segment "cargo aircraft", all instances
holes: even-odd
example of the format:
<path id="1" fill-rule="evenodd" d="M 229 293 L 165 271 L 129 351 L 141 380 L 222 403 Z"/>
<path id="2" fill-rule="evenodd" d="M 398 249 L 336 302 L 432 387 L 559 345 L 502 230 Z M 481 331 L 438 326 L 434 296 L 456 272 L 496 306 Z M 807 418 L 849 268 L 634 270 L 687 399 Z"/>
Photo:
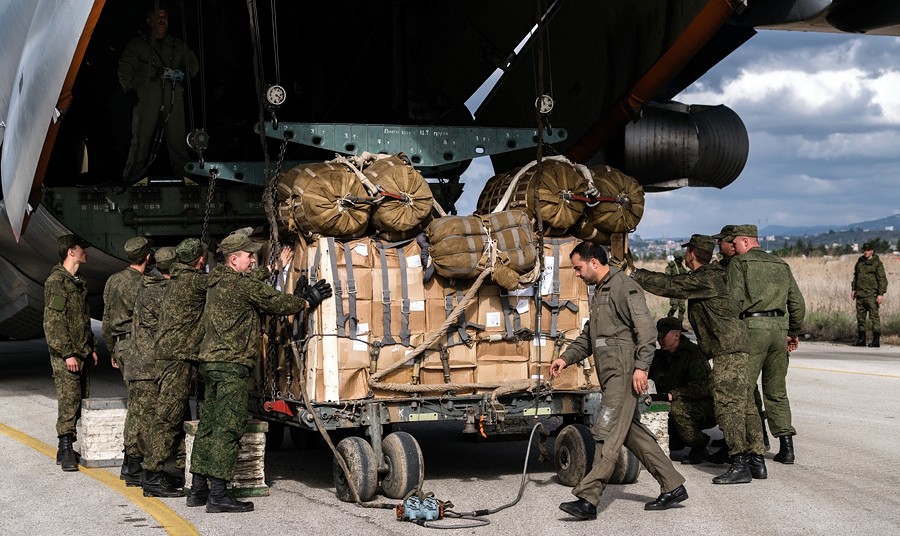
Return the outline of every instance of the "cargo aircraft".
<path id="1" fill-rule="evenodd" d="M 691 186 L 724 188 L 741 174 L 750 147 L 741 118 L 725 106 L 691 106 L 671 99 L 762 29 L 900 35 L 900 5 L 894 0 L 459 0 L 355 0 L 348 2 L 242 0 L 12 0 L 0 4 L 0 136 L 2 193 L 0 235 L 0 336 L 21 339 L 41 336 L 42 284 L 57 256 L 55 237 L 73 231 L 95 244 L 82 271 L 97 308 L 106 277 L 123 266 L 121 246 L 132 235 L 153 237 L 157 245 L 173 244 L 188 236 L 220 237 L 236 227 L 265 224 L 263 193 L 267 178 L 297 162 L 333 159 L 335 153 L 405 152 L 429 180 L 438 199 L 450 209 L 462 190 L 460 177 L 474 157 L 490 156 L 495 170 L 509 170 L 536 159 L 536 154 L 561 154 L 578 163 L 609 164 L 633 176 L 649 191 Z M 130 138 L 131 108 L 117 79 L 117 62 L 126 43 L 147 28 L 147 16 L 163 7 L 169 15 L 169 34 L 185 41 L 200 59 L 199 74 L 183 78 L 187 129 L 195 161 L 174 171 L 163 149 L 155 148 L 149 166 L 136 176 L 122 176 Z M 464 105 L 476 93 L 484 97 L 473 112 Z"/>

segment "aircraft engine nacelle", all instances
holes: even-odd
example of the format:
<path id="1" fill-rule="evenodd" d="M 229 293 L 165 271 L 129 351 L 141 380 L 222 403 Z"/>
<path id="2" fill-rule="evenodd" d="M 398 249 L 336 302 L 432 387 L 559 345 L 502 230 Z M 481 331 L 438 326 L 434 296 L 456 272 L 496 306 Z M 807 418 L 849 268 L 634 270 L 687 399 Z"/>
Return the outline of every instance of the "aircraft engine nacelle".
<path id="1" fill-rule="evenodd" d="M 649 192 L 691 186 L 723 188 L 735 180 L 746 165 L 749 151 L 749 138 L 746 128 L 738 115 L 726 106 L 688 105 L 673 102 L 664 104 L 651 104 L 643 107 L 641 119 L 626 126 L 622 171 L 636 178 Z"/>

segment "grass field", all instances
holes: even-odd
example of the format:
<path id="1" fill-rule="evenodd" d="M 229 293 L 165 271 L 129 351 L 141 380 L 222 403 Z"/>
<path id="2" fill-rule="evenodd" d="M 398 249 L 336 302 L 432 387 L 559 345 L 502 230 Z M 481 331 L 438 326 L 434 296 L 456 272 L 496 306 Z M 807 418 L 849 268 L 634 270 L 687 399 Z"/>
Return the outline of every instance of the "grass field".
<path id="1" fill-rule="evenodd" d="M 857 256 L 846 256 L 842 258 L 787 258 L 806 302 L 807 313 L 802 332 L 810 339 L 850 343 L 856 339 L 856 315 L 855 302 L 850 297 L 850 287 Z M 900 282 L 900 259 L 889 256 L 882 256 L 888 281 L 888 290 L 881 308 L 882 342 L 889 344 L 900 344 L 900 303 L 895 296 Z M 669 300 L 648 294 L 647 299 L 651 312 L 657 317 L 664 316 L 669 308 Z M 651 261 L 644 263 L 637 263 L 637 267 L 657 271 L 664 271 L 665 261 Z"/>

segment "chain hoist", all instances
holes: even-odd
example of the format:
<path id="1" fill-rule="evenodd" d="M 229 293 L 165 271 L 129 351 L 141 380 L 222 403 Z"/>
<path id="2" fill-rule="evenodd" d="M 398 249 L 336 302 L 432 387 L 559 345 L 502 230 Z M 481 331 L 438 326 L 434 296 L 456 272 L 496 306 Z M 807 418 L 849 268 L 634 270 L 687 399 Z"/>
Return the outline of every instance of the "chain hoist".
<path id="1" fill-rule="evenodd" d="M 215 187 L 216 180 L 218 176 L 218 169 L 213 167 L 210 171 L 210 180 L 208 186 L 208 190 L 204 216 L 201 233 L 201 242 L 208 245 L 208 225 Z"/>

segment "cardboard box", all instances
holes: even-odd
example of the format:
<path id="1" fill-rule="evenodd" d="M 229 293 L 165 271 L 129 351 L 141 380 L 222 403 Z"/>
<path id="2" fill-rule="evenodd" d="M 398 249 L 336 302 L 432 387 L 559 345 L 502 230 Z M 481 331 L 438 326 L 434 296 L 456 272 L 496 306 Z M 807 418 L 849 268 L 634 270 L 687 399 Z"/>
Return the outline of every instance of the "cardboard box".
<path id="1" fill-rule="evenodd" d="M 475 354 L 479 363 L 486 361 L 529 361 L 531 353 L 531 340 L 519 341 L 486 341 L 482 339 L 478 341 Z"/>
<path id="2" fill-rule="evenodd" d="M 579 364 L 571 365 L 565 368 L 558 377 L 552 379 L 549 372 L 550 362 L 544 362 L 539 365 L 536 363 L 529 363 L 529 370 L 532 378 L 542 382 L 550 382 L 551 388 L 555 390 L 578 390 L 586 385 L 583 367 Z"/>
<path id="3" fill-rule="evenodd" d="M 447 349 L 449 356 L 449 365 L 451 369 L 456 368 L 467 368 L 476 366 L 477 362 L 477 345 L 473 344 L 472 348 L 461 344 L 448 347 Z M 433 350 L 427 350 L 425 353 L 425 358 L 423 362 L 423 368 L 434 369 L 443 369 L 440 352 Z"/>

